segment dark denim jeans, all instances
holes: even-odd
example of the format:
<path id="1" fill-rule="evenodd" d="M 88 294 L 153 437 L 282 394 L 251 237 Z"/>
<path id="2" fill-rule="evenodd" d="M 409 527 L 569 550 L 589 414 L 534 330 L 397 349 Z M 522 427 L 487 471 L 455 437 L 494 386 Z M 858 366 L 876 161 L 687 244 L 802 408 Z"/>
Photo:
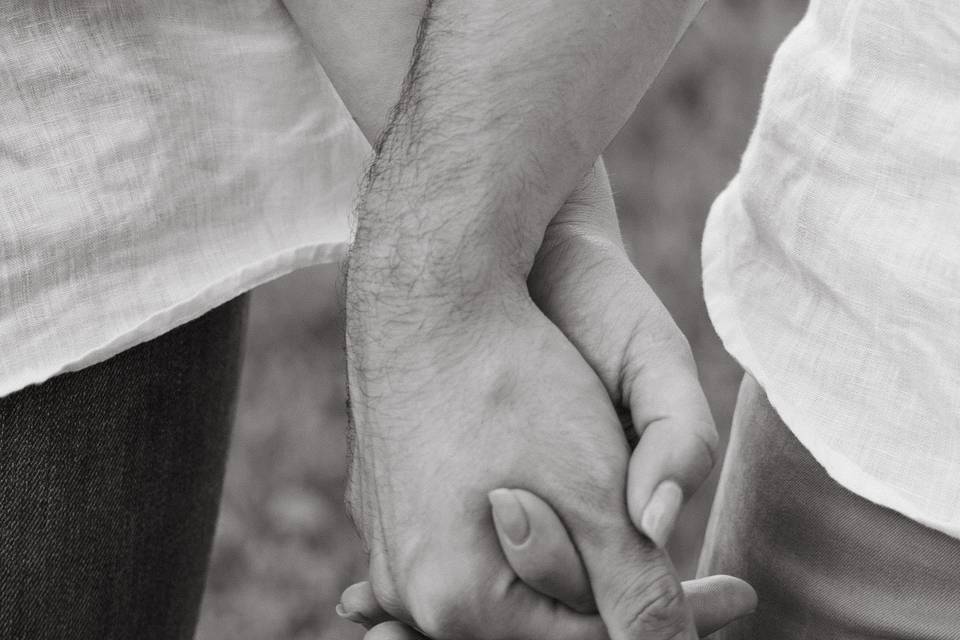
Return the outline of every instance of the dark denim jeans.
<path id="1" fill-rule="evenodd" d="M 191 638 L 196 621 L 220 494 L 238 380 L 246 304 L 244 295 L 192 322 L 97 365 L 60 376 L 0 400 L 0 639 L 116 639 Z"/>
<path id="2" fill-rule="evenodd" d="M 701 561 L 701 574 L 727 573 L 744 578 L 756 588 L 760 601 L 756 614 L 710 636 L 719 640 L 862 640 L 878 638 L 893 640 L 957 640 L 960 636 L 960 541 L 925 527 L 893 511 L 870 502 L 838 485 L 785 426 L 756 382 L 748 375 L 742 384 L 727 455 Z"/>

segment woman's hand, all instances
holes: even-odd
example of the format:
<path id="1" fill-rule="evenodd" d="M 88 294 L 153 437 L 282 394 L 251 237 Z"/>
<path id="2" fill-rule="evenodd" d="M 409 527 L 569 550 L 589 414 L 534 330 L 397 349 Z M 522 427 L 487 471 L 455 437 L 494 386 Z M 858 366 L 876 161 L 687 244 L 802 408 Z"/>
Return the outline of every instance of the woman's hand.
<path id="1" fill-rule="evenodd" d="M 666 544 L 684 499 L 690 497 L 713 468 L 719 448 L 719 439 L 708 404 L 699 382 L 697 368 L 688 343 L 663 304 L 631 262 L 622 244 L 613 196 L 602 160 L 598 160 L 593 171 L 588 174 L 550 223 L 527 284 L 533 300 L 574 345 L 598 375 L 626 424 L 629 438 L 638 443 L 630 459 L 627 486 L 628 511 L 635 526 L 661 547 Z"/>

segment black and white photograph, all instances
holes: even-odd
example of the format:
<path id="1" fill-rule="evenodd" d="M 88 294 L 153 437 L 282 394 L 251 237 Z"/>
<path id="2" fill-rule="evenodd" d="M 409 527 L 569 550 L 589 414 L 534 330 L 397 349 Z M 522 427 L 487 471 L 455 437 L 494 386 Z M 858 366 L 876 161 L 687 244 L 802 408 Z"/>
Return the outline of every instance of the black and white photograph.
<path id="1" fill-rule="evenodd" d="M 960 640 L 960 0 L 0 0 L 0 640 Z"/>

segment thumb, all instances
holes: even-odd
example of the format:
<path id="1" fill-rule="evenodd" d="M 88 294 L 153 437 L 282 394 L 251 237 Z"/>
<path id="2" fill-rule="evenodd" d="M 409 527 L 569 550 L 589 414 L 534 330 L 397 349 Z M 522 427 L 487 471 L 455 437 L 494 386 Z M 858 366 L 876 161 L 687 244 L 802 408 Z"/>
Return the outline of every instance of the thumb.
<path id="1" fill-rule="evenodd" d="M 587 573 L 578 553 L 563 524 L 550 505 L 533 493 L 522 489 L 497 489 L 489 494 L 495 528 L 504 555 L 517 576 L 533 589 L 581 613 L 596 613 L 596 608 Z"/>

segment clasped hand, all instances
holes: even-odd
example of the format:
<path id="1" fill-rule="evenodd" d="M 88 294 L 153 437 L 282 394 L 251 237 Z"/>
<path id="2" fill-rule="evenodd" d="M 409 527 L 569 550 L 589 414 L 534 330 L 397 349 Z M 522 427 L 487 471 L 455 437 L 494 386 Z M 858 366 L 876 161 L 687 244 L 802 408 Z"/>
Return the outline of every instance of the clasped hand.
<path id="1" fill-rule="evenodd" d="M 394 625 L 378 632 L 421 633 L 433 639 L 656 639 L 698 637 L 691 606 L 663 548 L 683 499 L 701 483 L 716 461 L 717 437 L 687 343 L 663 306 L 630 263 L 623 250 L 605 174 L 599 163 L 550 224 L 533 268 L 522 291 L 507 283 L 441 317 L 430 317 L 430 301 L 425 299 L 423 313 L 391 318 L 389 305 L 352 306 L 348 289 L 348 371 L 353 431 L 348 506 L 370 554 L 369 610 L 409 626 L 402 632 Z M 499 517 L 494 527 L 488 494 L 499 488 L 517 489 L 535 503 L 528 530 L 545 531 L 534 548 L 555 551 L 510 556 L 511 525 Z M 717 619 L 728 620 L 752 606 L 752 591 L 741 581 L 722 581 L 714 590 Z M 624 406 L 639 442 L 632 454 L 616 408 Z"/>

